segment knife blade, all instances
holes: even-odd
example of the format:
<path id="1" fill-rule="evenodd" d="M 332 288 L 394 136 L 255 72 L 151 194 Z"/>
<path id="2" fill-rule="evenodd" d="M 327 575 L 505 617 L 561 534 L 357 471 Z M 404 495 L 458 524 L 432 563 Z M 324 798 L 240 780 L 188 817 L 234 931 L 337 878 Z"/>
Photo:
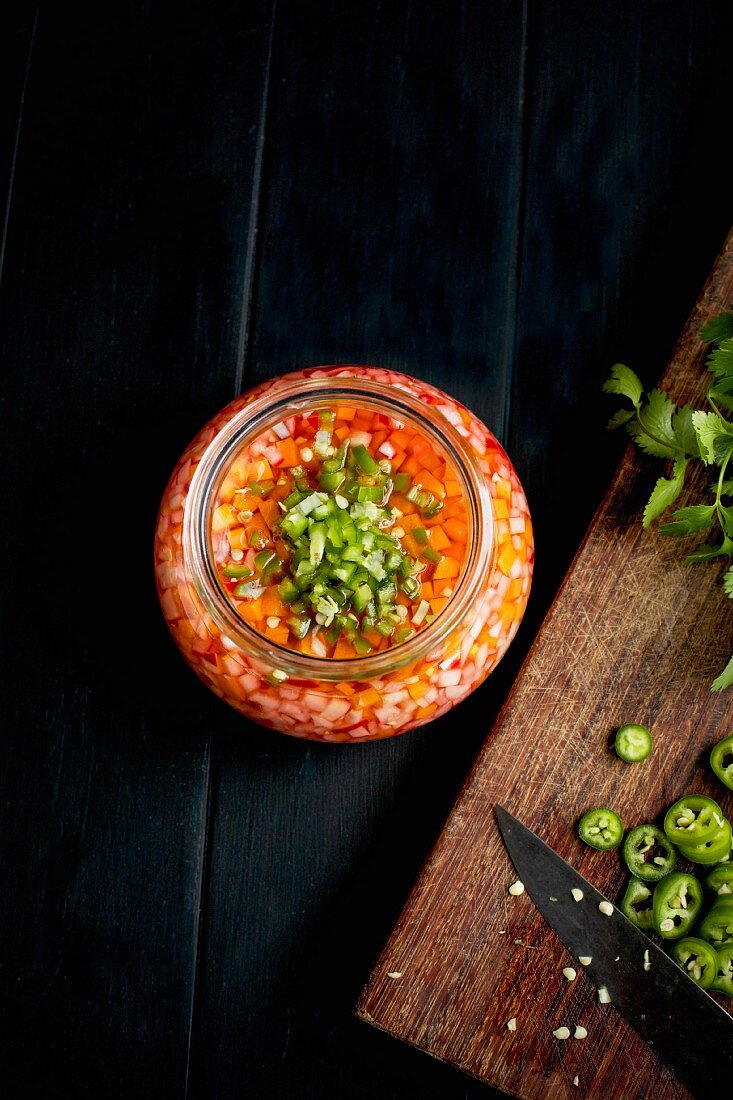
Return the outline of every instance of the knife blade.
<path id="1" fill-rule="evenodd" d="M 614 906 L 611 917 L 599 910 L 600 903 L 608 900 L 569 864 L 534 833 L 500 805 L 495 807 L 500 832 L 515 868 L 530 897 L 559 940 L 576 958 L 591 957 L 591 962 L 583 967 L 599 989 L 605 986 L 615 1007 L 632 1025 L 642 1038 L 696 1095 L 710 1096 L 712 1087 L 720 1087 L 724 1096 L 730 1089 L 733 1078 L 733 1020 L 715 1000 L 693 982 L 681 968 Z M 570 891 L 575 887 L 583 891 L 583 899 L 577 903 Z"/>

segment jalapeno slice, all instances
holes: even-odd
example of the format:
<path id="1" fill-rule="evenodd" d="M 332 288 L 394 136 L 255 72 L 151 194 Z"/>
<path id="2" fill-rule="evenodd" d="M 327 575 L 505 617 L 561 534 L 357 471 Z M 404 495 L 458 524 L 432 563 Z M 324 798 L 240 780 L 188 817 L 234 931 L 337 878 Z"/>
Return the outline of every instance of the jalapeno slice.
<path id="1" fill-rule="evenodd" d="M 717 961 L 717 972 L 711 988 L 728 996 L 733 996 L 733 946 L 726 946 L 716 951 Z"/>
<path id="2" fill-rule="evenodd" d="M 653 898 L 653 928 L 665 939 L 679 939 L 690 931 L 699 913 L 703 899 L 702 886 L 694 876 L 681 872 L 673 872 L 658 882 L 655 888 Z"/>
<path id="3" fill-rule="evenodd" d="M 707 941 L 716 949 L 729 945 L 733 945 L 733 900 L 722 898 L 714 902 L 709 912 L 700 925 L 699 932 L 700 937 Z"/>
<path id="4" fill-rule="evenodd" d="M 652 735 L 647 727 L 634 723 L 621 726 L 616 733 L 614 743 L 616 754 L 624 761 L 630 763 L 639 762 L 647 758 L 652 751 L 653 743 Z"/>
<path id="5" fill-rule="evenodd" d="M 633 828 L 625 838 L 622 851 L 623 858 L 631 874 L 637 878 L 647 882 L 656 882 L 674 870 L 677 860 L 676 850 L 663 831 L 653 824 L 645 824 Z"/>
<path id="6" fill-rule="evenodd" d="M 705 989 L 710 988 L 717 977 L 718 964 L 717 953 L 711 945 L 700 938 L 689 936 L 681 939 L 675 943 L 672 949 L 672 957 L 696 984 Z"/>
<path id="7" fill-rule="evenodd" d="M 723 823 L 716 835 L 706 840 L 690 844 L 680 845 L 680 849 L 685 857 L 692 862 L 706 865 L 718 863 L 730 853 L 732 840 L 731 825 L 726 819 L 722 819 Z"/>
<path id="8" fill-rule="evenodd" d="M 709 840 L 716 836 L 721 826 L 723 815 L 720 806 L 712 799 L 703 795 L 689 794 L 675 802 L 666 813 L 664 821 L 664 831 L 669 839 L 679 847 Z"/>
<path id="9" fill-rule="evenodd" d="M 620 905 L 621 912 L 639 928 L 645 931 L 651 931 L 653 924 L 653 892 L 652 888 L 635 877 L 631 877 L 628 884 Z"/>
<path id="10" fill-rule="evenodd" d="M 717 743 L 710 752 L 710 763 L 714 772 L 727 788 L 733 790 L 733 735 L 729 735 Z"/>
<path id="11" fill-rule="evenodd" d="M 719 897 L 723 898 L 728 897 L 733 898 L 733 863 L 728 863 L 715 868 L 705 877 L 705 884 L 708 889 Z"/>
<path id="12" fill-rule="evenodd" d="M 598 850 L 610 850 L 616 848 L 620 843 L 623 837 L 623 824 L 619 816 L 612 810 L 602 807 L 598 807 L 587 811 L 580 820 L 578 824 L 578 834 L 585 843 Z"/>

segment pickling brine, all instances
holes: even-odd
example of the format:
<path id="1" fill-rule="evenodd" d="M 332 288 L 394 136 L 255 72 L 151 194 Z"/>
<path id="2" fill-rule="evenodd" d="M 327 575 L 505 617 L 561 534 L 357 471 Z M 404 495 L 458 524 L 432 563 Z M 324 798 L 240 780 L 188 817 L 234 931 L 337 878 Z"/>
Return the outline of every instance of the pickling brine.
<path id="1" fill-rule="evenodd" d="M 491 432 L 461 405 L 426 383 L 384 369 L 350 366 L 312 369 L 275 378 L 231 403 L 202 430 L 179 461 L 161 505 L 155 543 L 157 582 L 163 611 L 176 642 L 201 679 L 226 702 L 262 724 L 300 737 L 341 742 L 373 740 L 401 733 L 443 714 L 477 687 L 502 657 L 522 617 L 529 590 L 533 560 L 532 527 L 525 497 L 509 459 Z"/>

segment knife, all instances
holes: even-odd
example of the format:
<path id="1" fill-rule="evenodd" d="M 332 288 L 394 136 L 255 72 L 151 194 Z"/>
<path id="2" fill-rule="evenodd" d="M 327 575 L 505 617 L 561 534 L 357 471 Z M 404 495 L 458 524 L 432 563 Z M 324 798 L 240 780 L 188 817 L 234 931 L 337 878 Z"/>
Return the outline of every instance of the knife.
<path id="1" fill-rule="evenodd" d="M 733 1021 L 726 1011 L 614 906 L 612 916 L 605 915 L 598 907 L 606 898 L 533 832 L 498 804 L 496 814 L 502 837 L 517 872 L 531 899 L 562 943 L 576 958 L 591 957 L 591 962 L 583 967 L 599 989 L 605 986 L 614 1005 L 656 1053 L 696 1095 L 710 1096 L 714 1086 L 729 1096 L 733 1074 Z M 571 892 L 575 887 L 583 892 L 582 900 L 577 903 Z"/>

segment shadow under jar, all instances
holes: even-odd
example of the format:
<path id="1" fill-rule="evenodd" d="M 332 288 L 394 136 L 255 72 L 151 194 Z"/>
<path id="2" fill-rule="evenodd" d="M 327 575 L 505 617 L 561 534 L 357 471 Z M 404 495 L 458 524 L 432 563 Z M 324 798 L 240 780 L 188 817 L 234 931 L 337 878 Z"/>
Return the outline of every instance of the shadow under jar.
<path id="1" fill-rule="evenodd" d="M 302 738 L 333 742 L 369 741 L 401 734 L 447 712 L 485 679 L 506 651 L 526 608 L 534 557 L 532 526 L 524 493 L 508 457 L 492 433 L 466 408 L 431 385 L 390 370 L 363 366 L 332 366 L 298 371 L 270 380 L 232 402 L 203 428 L 180 458 L 163 497 L 155 538 L 156 580 L 164 617 L 183 656 L 207 686 L 232 707 L 265 726 Z M 332 470 L 342 460 L 345 482 L 327 478 L 328 461 Z M 344 554 L 350 536 L 357 549 Z"/>

